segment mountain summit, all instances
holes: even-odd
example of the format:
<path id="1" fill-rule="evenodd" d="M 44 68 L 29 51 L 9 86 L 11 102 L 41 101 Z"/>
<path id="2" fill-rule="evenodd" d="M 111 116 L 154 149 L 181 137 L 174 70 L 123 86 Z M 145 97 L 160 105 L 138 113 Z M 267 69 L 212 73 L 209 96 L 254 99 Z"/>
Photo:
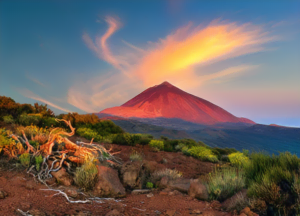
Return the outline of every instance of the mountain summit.
<path id="1" fill-rule="evenodd" d="M 201 124 L 212 124 L 228 122 L 235 123 L 241 122 L 255 124 L 253 121 L 245 118 L 238 118 L 220 107 L 203 99 L 188 93 L 178 88 L 167 82 L 164 82 L 159 85 L 156 85 L 147 89 L 127 102 L 120 106 L 105 109 L 99 113 L 128 118 L 132 117 L 139 118 L 178 118 L 190 122 Z"/>

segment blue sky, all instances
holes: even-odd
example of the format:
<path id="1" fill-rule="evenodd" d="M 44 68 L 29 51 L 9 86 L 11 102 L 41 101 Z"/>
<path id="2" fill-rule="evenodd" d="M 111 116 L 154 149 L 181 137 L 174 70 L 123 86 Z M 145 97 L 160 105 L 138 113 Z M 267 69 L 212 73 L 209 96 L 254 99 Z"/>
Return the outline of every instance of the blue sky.
<path id="1" fill-rule="evenodd" d="M 218 105 L 237 116 L 250 118 L 256 122 L 266 124 L 274 123 L 283 125 L 300 127 L 300 37 L 299 33 L 300 19 L 300 1 L 177 1 L 169 1 L 0 1 L 0 94 L 8 96 L 21 103 L 47 102 L 57 114 L 63 112 L 72 111 L 83 113 L 100 111 L 105 108 L 122 104 L 148 87 L 158 84 L 166 80 L 184 90 Z"/>

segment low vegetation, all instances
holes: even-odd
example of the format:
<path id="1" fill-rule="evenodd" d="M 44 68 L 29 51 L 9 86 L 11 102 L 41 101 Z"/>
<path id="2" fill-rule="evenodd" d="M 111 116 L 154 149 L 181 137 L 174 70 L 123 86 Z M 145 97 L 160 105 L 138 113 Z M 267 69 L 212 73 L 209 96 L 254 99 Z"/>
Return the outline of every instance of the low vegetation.
<path id="1" fill-rule="evenodd" d="M 81 167 L 77 167 L 75 174 L 74 180 L 77 186 L 78 185 L 81 189 L 82 187 L 85 191 L 93 189 L 94 186 L 97 180 L 97 177 L 98 171 L 96 166 L 94 160 L 87 160 Z"/>
<path id="2" fill-rule="evenodd" d="M 210 173 L 206 182 L 206 186 L 209 194 L 209 199 L 212 200 L 224 201 L 226 199 L 230 197 L 241 190 L 241 189 L 245 187 L 245 176 L 243 171 L 242 170 L 238 170 L 234 168 L 224 168 L 211 173 Z"/>
<path id="3" fill-rule="evenodd" d="M 166 168 L 167 169 L 156 171 L 155 172 L 151 174 L 150 179 L 150 183 L 151 181 L 154 185 L 155 184 L 159 181 L 164 177 L 166 177 L 170 180 L 174 180 L 182 177 L 182 173 L 174 169 L 174 170 Z"/>

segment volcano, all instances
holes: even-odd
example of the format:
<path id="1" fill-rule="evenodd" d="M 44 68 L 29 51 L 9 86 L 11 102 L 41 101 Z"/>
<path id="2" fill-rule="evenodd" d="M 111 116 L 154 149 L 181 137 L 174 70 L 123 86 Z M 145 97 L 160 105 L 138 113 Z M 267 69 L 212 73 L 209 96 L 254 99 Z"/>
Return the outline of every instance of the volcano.
<path id="1" fill-rule="evenodd" d="M 218 106 L 208 101 L 188 93 L 178 88 L 167 82 L 163 82 L 162 84 L 151 87 L 147 89 L 127 102 L 120 106 L 105 109 L 99 113 L 104 114 L 127 118 L 171 118 L 182 119 L 182 120 L 199 124 L 210 125 L 220 123 L 244 123 L 255 124 L 255 122 L 245 118 L 240 118 L 235 116 Z"/>

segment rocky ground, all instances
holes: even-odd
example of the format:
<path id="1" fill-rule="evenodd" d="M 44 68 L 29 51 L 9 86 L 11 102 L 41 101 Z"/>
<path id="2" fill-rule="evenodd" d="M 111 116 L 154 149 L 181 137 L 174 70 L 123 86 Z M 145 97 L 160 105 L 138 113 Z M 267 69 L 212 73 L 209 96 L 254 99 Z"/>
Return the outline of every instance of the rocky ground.
<path id="1" fill-rule="evenodd" d="M 64 169 L 55 174 L 55 178 L 49 180 L 48 184 L 53 186 L 53 188 L 65 191 L 72 200 L 85 200 L 84 194 L 88 194 L 92 196 L 113 196 L 117 198 L 113 199 L 105 199 L 100 202 L 94 202 L 82 204 L 70 203 L 61 195 L 57 195 L 56 191 L 46 191 L 47 187 L 34 181 L 33 177 L 14 165 L 4 165 L 0 166 L 0 215 L 22 215 L 19 210 L 36 216 L 51 215 L 105 215 L 109 216 L 122 215 L 167 215 L 171 216 L 176 215 L 235 215 L 231 213 L 220 210 L 223 205 L 216 201 L 210 203 L 205 201 L 201 201 L 197 199 L 208 195 L 203 192 L 201 186 L 196 179 L 214 170 L 215 164 L 200 161 L 191 157 L 187 157 L 181 153 L 167 152 L 152 152 L 148 146 L 137 146 L 133 147 L 127 146 L 113 145 L 114 151 L 120 151 L 119 157 L 124 161 L 122 166 L 112 168 L 102 165 L 98 166 L 99 179 L 93 192 L 82 193 L 77 188 L 72 185 L 72 180 L 65 171 Z M 161 189 L 147 190 L 140 190 L 143 174 L 165 168 L 176 169 L 183 173 L 183 179 L 172 181 L 163 178 L 160 183 Z M 144 161 L 134 162 L 129 161 L 129 156 L 134 151 L 138 152 L 143 155 Z M 244 215 L 254 215 L 246 209 Z M 75 141 L 83 138 L 75 137 L 71 137 Z"/>

